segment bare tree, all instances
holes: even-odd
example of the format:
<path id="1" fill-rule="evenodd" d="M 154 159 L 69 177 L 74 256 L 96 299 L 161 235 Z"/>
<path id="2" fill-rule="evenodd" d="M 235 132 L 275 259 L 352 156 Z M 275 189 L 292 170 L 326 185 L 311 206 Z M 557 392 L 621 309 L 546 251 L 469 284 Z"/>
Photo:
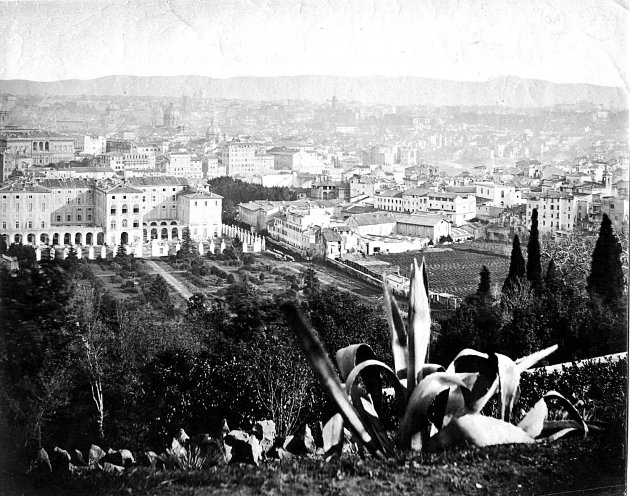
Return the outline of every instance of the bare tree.
<path id="1" fill-rule="evenodd" d="M 103 441 L 104 437 L 105 403 L 104 405 L 103 385 L 105 377 L 105 355 L 108 344 L 111 339 L 111 332 L 103 322 L 100 316 L 100 298 L 95 288 L 85 285 L 80 285 L 75 291 L 73 313 L 80 339 L 80 354 L 82 366 L 89 380 L 93 402 L 97 413 L 97 426 L 99 436 Z"/>
<path id="2" fill-rule="evenodd" d="M 254 378 L 257 397 L 263 407 L 270 415 L 276 426 L 276 431 L 279 436 L 287 436 L 296 432 L 303 420 L 304 414 L 312 404 L 312 374 L 302 356 L 287 347 L 280 345 L 277 350 L 275 346 L 259 350 Z"/>

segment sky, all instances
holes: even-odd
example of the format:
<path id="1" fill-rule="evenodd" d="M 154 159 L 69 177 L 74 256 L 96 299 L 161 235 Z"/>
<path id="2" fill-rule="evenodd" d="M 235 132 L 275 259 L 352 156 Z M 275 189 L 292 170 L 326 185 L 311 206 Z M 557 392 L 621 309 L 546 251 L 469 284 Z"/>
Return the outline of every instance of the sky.
<path id="1" fill-rule="evenodd" d="M 0 0 L 0 79 L 26 79 L 42 81 L 65 79 L 89 79 L 109 75 L 199 75 L 212 77 L 318 75 L 364 76 L 368 75 L 415 76 L 456 80 L 480 81 L 507 75 L 566 83 L 588 83 L 628 88 L 628 28 L 630 20 L 629 0 L 325 0 L 164 0 L 14 1 Z"/>

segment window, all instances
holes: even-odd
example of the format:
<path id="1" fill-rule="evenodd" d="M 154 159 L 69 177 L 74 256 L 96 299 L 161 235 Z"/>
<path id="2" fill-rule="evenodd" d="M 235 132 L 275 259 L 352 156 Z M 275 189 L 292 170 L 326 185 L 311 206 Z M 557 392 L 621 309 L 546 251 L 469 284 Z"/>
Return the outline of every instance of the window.
<path id="1" fill-rule="evenodd" d="M 16 229 L 19 229 L 20 226 L 19 221 L 16 221 L 15 224 Z"/>
<path id="2" fill-rule="evenodd" d="M 111 220 L 110 227 L 112 229 L 116 229 L 116 222 L 114 219 L 112 222 Z"/>
<path id="3" fill-rule="evenodd" d="M 15 211 L 18 212 L 19 212 L 19 203 L 16 203 L 15 206 Z"/>
<path id="4" fill-rule="evenodd" d="M 46 210 L 46 205 L 45 203 L 41 203 L 41 210 L 44 211 Z"/>
<path id="5" fill-rule="evenodd" d="M 3 221 L 2 224 L 2 229 L 6 229 L 7 228 L 7 224 L 6 221 Z"/>
<path id="6" fill-rule="evenodd" d="M 41 227 L 42 229 L 46 227 L 45 223 L 46 225 L 45 221 L 41 221 L 40 225 L 40 229 Z"/>
<path id="7" fill-rule="evenodd" d="M 127 214 L 128 208 L 126 204 L 125 203 L 122 207 L 122 214 Z"/>
<path id="8" fill-rule="evenodd" d="M 61 215 L 56 215 L 56 222 L 61 222 Z"/>
<path id="9" fill-rule="evenodd" d="M 67 216 L 67 222 L 70 222 L 72 219 L 71 215 L 69 213 Z"/>
<path id="10" fill-rule="evenodd" d="M 110 214 L 112 215 L 116 215 L 116 206 L 114 205 L 112 205 L 110 210 Z"/>
<path id="11" fill-rule="evenodd" d="M 92 221 L 92 215 L 90 214 L 87 215 L 87 219 L 88 223 L 90 221 Z"/>
<path id="12" fill-rule="evenodd" d="M 79 214 L 77 216 L 77 221 L 80 222 L 82 221 L 82 216 L 83 215 Z"/>
<path id="13" fill-rule="evenodd" d="M 134 228 L 138 228 L 139 226 L 139 222 L 138 220 L 134 220 L 133 222 L 133 226 Z"/>
<path id="14" fill-rule="evenodd" d="M 133 206 L 133 213 L 139 213 L 139 204 L 138 206 L 137 204 Z"/>
<path id="15" fill-rule="evenodd" d="M 122 222 L 122 227 L 125 228 L 128 226 L 128 222 L 127 219 L 123 219 Z"/>

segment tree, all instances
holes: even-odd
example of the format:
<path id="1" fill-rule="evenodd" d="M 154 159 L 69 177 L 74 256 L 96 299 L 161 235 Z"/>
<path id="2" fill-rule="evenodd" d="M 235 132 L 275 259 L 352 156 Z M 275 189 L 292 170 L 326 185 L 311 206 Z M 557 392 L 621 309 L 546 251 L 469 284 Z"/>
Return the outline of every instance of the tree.
<path id="1" fill-rule="evenodd" d="M 533 288 L 538 291 L 541 289 L 542 283 L 541 250 L 539 238 L 538 223 L 538 209 L 533 209 L 531 221 L 532 221 L 529 240 L 527 247 L 527 271 L 526 269 L 527 278 L 530 282 Z"/>
<path id="2" fill-rule="evenodd" d="M 130 270 L 130 255 L 128 255 L 125 247 L 123 244 L 119 244 L 117 250 L 117 251 L 114 257 L 114 262 L 118 264 L 123 270 Z"/>
<path id="3" fill-rule="evenodd" d="M 89 381 L 92 399 L 97 413 L 97 424 L 98 436 L 101 441 L 105 440 L 104 425 L 105 413 L 104 386 L 107 363 L 105 355 L 110 347 L 110 342 L 112 337 L 111 332 L 100 317 L 100 296 L 95 288 L 84 285 L 80 285 L 76 290 L 75 297 L 72 305 L 73 311 L 71 316 L 73 324 L 76 326 L 80 339 L 78 343 L 78 352 L 79 362 Z"/>
<path id="4" fill-rule="evenodd" d="M 519 236 L 515 235 L 513 240 L 513 244 L 508 275 L 504 283 L 503 288 L 504 293 L 510 290 L 522 280 L 525 276 L 525 261 L 522 254 Z"/>
<path id="5" fill-rule="evenodd" d="M 243 251 L 243 244 L 238 235 L 236 235 L 233 240 L 232 243 L 232 247 L 235 255 L 237 259 L 240 259 L 242 255 Z"/>
<path id="6" fill-rule="evenodd" d="M 623 295 L 624 287 L 624 276 L 622 268 L 621 259 L 622 248 L 620 243 L 612 228 L 612 224 L 608 216 L 604 213 L 598 238 L 592 255 L 591 270 L 587 280 L 587 288 L 590 294 L 600 299 L 605 305 L 613 305 L 619 302 Z"/>
<path id="7" fill-rule="evenodd" d="M 557 269 L 555 264 L 554 259 L 551 259 L 547 267 L 545 278 L 545 285 L 548 291 L 554 292 L 558 289 L 560 281 Z"/>
<path id="8" fill-rule="evenodd" d="M 172 316 L 174 313 L 174 306 L 171 300 L 168 285 L 165 280 L 160 274 L 157 274 L 145 294 L 145 296 L 155 308 L 163 311 L 168 316 Z"/>
<path id="9" fill-rule="evenodd" d="M 0 236 L 0 255 L 4 255 L 7 251 L 8 247 L 6 241 L 5 236 Z"/>
<path id="10" fill-rule="evenodd" d="M 177 253 L 177 257 L 181 259 L 187 260 L 188 259 L 196 260 L 200 257 L 198 248 L 195 242 L 190 235 L 190 231 L 188 227 L 184 227 L 182 231 L 182 240 L 181 244 L 180 249 Z"/>
<path id="11" fill-rule="evenodd" d="M 491 283 L 490 272 L 487 266 L 483 265 L 480 274 L 480 281 L 478 286 L 477 293 L 479 296 L 488 297 L 490 296 L 491 288 Z"/>

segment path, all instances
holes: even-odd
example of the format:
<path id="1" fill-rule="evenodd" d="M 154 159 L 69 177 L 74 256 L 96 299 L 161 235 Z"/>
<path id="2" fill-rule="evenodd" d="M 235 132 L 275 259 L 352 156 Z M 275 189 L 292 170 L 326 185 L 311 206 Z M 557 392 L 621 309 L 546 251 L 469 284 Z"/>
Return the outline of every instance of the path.
<path id="1" fill-rule="evenodd" d="M 153 261 L 145 259 L 143 261 L 145 265 L 149 267 L 162 276 L 166 281 L 169 284 L 185 299 L 188 300 L 193 294 L 183 283 L 179 281 L 170 273 L 157 263 Z"/>

